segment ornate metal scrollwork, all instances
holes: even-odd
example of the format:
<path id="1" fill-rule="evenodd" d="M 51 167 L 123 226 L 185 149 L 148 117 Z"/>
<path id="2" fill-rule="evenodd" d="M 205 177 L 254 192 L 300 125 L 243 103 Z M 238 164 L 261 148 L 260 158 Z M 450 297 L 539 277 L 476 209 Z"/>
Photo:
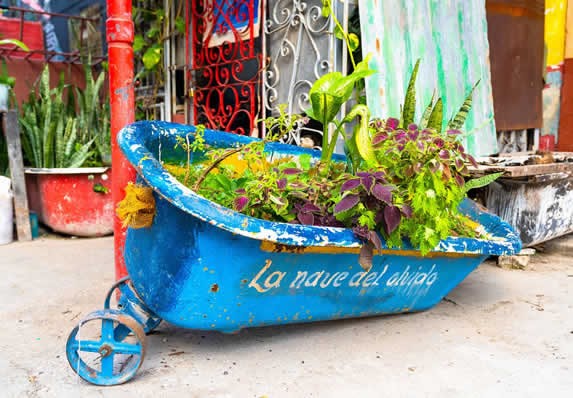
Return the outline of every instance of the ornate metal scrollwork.
<path id="1" fill-rule="evenodd" d="M 195 123 L 201 123 L 211 128 L 243 134 L 252 134 L 256 128 L 259 111 L 260 73 L 262 68 L 261 53 L 257 40 L 260 30 L 260 0 L 191 0 L 191 22 L 193 29 L 193 36 L 192 40 L 193 56 L 192 68 L 194 73 L 195 86 L 193 99 L 194 105 Z"/>
<path id="2" fill-rule="evenodd" d="M 308 93 L 314 81 L 333 69 L 331 53 L 331 39 L 329 32 L 331 25 L 331 20 L 322 16 L 322 0 L 278 0 L 269 2 L 268 11 L 264 25 L 264 32 L 266 36 L 268 57 L 269 61 L 264 71 L 263 86 L 265 91 L 264 102 L 264 108 L 267 114 L 276 114 L 279 104 L 286 104 L 286 109 L 289 114 L 295 113 L 302 114 L 310 105 Z M 320 130 L 310 128 L 300 124 L 297 129 L 284 138 L 285 142 L 301 145 L 300 137 L 305 134 L 315 137 L 321 134 Z"/>

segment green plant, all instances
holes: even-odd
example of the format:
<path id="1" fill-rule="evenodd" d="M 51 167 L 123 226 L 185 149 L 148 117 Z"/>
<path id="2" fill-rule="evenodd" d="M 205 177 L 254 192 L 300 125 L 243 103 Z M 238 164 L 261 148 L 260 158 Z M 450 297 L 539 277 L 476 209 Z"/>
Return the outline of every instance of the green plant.
<path id="1" fill-rule="evenodd" d="M 373 159 L 367 143 L 370 137 L 367 126 L 370 114 L 366 105 L 356 104 L 343 120 L 338 120 L 337 116 L 345 103 L 350 99 L 358 82 L 375 72 L 367 67 L 371 56 L 367 56 L 363 61 L 359 63 L 351 74 L 346 77 L 339 72 L 331 72 L 324 75 L 314 83 L 309 92 L 311 108 L 307 110 L 307 115 L 313 119 L 319 121 L 323 127 L 322 152 L 321 161 L 328 167 L 332 158 L 338 137 L 342 132 L 344 125 L 350 122 L 355 118 L 360 117 L 361 121 L 357 126 L 351 139 L 356 142 L 356 146 L 350 146 L 351 150 L 355 148 L 364 159 Z M 333 127 L 332 135 L 329 128 L 332 123 Z M 353 152 L 352 156 L 356 157 Z"/>
<path id="2" fill-rule="evenodd" d="M 465 178 L 469 176 L 466 160 L 475 164 L 473 157 L 465 152 L 464 147 L 457 140 L 459 130 L 450 130 L 445 134 L 440 134 L 434 129 L 420 129 L 416 124 L 410 124 L 407 130 L 399 128 L 399 120 L 389 119 L 385 121 L 374 121 L 371 125 L 374 131 L 373 144 L 378 168 L 385 170 L 387 180 L 396 186 L 396 194 L 411 210 L 411 217 L 401 218 L 397 212 L 398 227 L 391 231 L 385 230 L 389 245 L 400 246 L 403 238 L 406 237 L 425 254 L 435 247 L 440 240 L 454 233 L 472 237 L 474 233 L 467 224 L 467 220 L 458 210 L 459 205 L 466 195 Z"/>
<path id="3" fill-rule="evenodd" d="M 37 96 L 35 89 L 31 91 L 28 101 L 23 104 L 23 111 L 20 120 L 22 131 L 22 144 L 25 155 L 30 165 L 39 168 L 67 167 L 68 168 L 81 167 L 89 157 L 96 153 L 91 149 L 96 138 L 92 138 L 85 142 L 80 141 L 78 123 L 74 115 L 76 105 L 64 102 L 64 91 L 66 86 L 61 75 L 59 85 L 54 88 L 50 89 L 48 65 L 45 66 L 40 78 Z"/>
<path id="4" fill-rule="evenodd" d="M 151 0 L 144 2 L 145 6 L 139 7 L 133 7 L 132 13 L 135 29 L 135 33 L 133 47 L 136 58 L 141 60 L 141 65 L 135 77 L 136 80 L 147 80 L 151 87 L 151 92 L 144 98 L 136 98 L 136 120 L 155 118 L 155 98 L 165 83 L 164 54 L 164 47 L 165 41 L 178 34 L 185 35 L 185 20 L 183 16 L 183 1 L 178 1 L 174 16 L 170 15 L 174 0 Z"/>
<path id="5" fill-rule="evenodd" d="M 312 162 L 307 154 L 297 158 L 280 158 L 273 160 L 273 154 L 265 151 L 265 140 L 237 148 L 212 150 L 204 147 L 201 135 L 198 143 L 208 160 L 200 165 L 190 163 L 193 144 L 188 141 L 182 146 L 187 152 L 187 169 L 184 180 L 188 186 L 203 196 L 257 218 L 310 225 L 348 227 L 364 242 L 360 254 L 360 264 L 366 269 L 371 268 L 374 249 L 382 249 L 381 234 L 389 247 L 401 247 L 406 238 L 425 256 L 443 239 L 451 235 L 473 237 L 480 233 L 475 223 L 459 212 L 459 206 L 469 190 L 490 183 L 502 174 L 466 181 L 469 176 L 467 163 L 477 164 L 459 141 L 461 128 L 471 107 L 474 86 L 459 109 L 444 126 L 442 99 L 433 96 L 418 125 L 414 123 L 416 106 L 415 88 L 420 62 L 416 62 L 407 86 L 400 119 L 371 120 L 368 106 L 359 102 L 343 117 L 338 117 L 344 105 L 360 89 L 364 78 L 374 73 L 368 66 L 369 55 L 347 76 L 337 72 L 328 73 L 316 81 L 309 93 L 311 108 L 306 112 L 309 117 L 323 124 L 323 141 L 320 161 Z M 278 116 L 266 120 L 267 125 L 280 136 L 294 127 L 295 120 L 281 108 Z M 348 165 L 332 161 L 335 145 L 341 133 L 345 141 Z M 352 50 L 354 38 L 342 31 L 333 14 L 338 30 L 338 35 Z M 351 138 L 346 137 L 342 130 L 358 118 Z M 232 157 L 247 164 L 241 169 L 224 162 Z M 332 13 L 329 1 L 323 1 L 328 13 Z"/>
<path id="6" fill-rule="evenodd" d="M 85 89 L 81 90 L 77 87 L 74 87 L 75 95 L 75 101 L 71 95 L 67 104 L 77 104 L 77 114 L 78 142 L 85 143 L 92 141 L 95 143 L 96 150 L 91 159 L 87 159 L 88 163 L 95 165 L 103 164 L 106 165 L 111 165 L 111 139 L 110 116 L 110 108 L 108 96 L 102 94 L 102 90 L 105 79 L 105 72 L 101 71 L 95 80 L 90 65 L 92 60 L 88 60 L 84 65 Z M 69 94 L 73 93 L 70 89 Z"/>
<path id="7" fill-rule="evenodd" d="M 357 64 L 356 64 L 354 56 L 354 52 L 358 49 L 360 45 L 360 41 L 359 37 L 357 33 L 353 31 L 351 32 L 345 31 L 342 25 L 338 19 L 336 15 L 335 11 L 332 5 L 332 0 L 322 0 L 322 15 L 324 18 L 331 17 L 334 23 L 334 33 L 336 37 L 344 42 L 348 50 L 349 57 L 351 61 L 353 68 L 356 68 Z"/>

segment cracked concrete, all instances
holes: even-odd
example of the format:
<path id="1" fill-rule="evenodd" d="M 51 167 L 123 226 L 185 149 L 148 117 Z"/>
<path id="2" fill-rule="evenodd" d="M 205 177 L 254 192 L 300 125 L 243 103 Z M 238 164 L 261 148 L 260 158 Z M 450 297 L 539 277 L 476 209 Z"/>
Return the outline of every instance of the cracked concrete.
<path id="1" fill-rule="evenodd" d="M 573 262 L 570 250 L 546 250 L 533 256 L 529 270 L 503 270 L 488 262 L 474 272 L 434 309 L 422 313 L 247 330 L 235 335 L 191 331 L 164 324 L 148 338 L 147 357 L 137 376 L 126 385 L 103 388 L 90 385 L 80 380 L 67 365 L 64 346 L 68 334 L 81 318 L 93 310 L 101 308 L 106 291 L 113 281 L 113 239 L 42 239 L 37 241 L 0 246 L 0 322 L 0 381 L 2 397 L 240 397 L 379 397 L 384 396 L 423 397 L 570 397 L 573 390 Z M 565 237 L 557 247 L 572 247 L 573 237 Z"/>

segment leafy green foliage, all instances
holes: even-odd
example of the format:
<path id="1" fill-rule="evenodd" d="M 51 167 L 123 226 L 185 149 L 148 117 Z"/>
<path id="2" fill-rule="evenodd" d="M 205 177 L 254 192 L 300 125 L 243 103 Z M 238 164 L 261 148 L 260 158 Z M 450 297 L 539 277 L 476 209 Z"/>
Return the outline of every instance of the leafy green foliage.
<path id="1" fill-rule="evenodd" d="M 386 171 L 388 181 L 397 187 L 396 194 L 404 204 L 412 209 L 412 217 L 403 219 L 398 228 L 389 235 L 389 244 L 399 244 L 405 236 L 425 254 L 434 248 L 440 240 L 460 231 L 466 236 L 473 236 L 472 230 L 464 225 L 465 219 L 457 210 L 466 193 L 464 177 L 470 176 L 465 162 L 476 162 L 456 139 L 460 132 L 456 130 L 450 130 L 445 134 L 440 134 L 434 129 L 419 129 L 415 124 L 410 124 L 407 130 L 395 128 L 399 123 L 396 119 L 389 119 L 385 122 L 372 122 L 375 133 L 373 140 L 378 167 Z"/>
<path id="2" fill-rule="evenodd" d="M 428 120 L 427 127 L 436 131 L 440 134 L 442 130 L 443 108 L 443 103 L 441 98 L 438 98 L 436 102 L 433 107 Z"/>
<path id="3" fill-rule="evenodd" d="M 435 92 L 434 92 L 429 103 L 423 113 L 420 121 L 419 126 L 421 128 L 426 128 L 428 124 L 434 106 Z"/>
<path id="4" fill-rule="evenodd" d="M 370 111 L 366 105 L 358 103 L 341 120 L 337 116 L 365 77 L 371 74 L 367 56 L 348 77 L 336 72 L 327 74 L 315 82 L 309 93 L 311 105 L 307 115 L 323 124 L 324 133 L 321 160 L 313 163 L 307 154 L 296 158 L 275 157 L 267 152 L 266 141 L 257 141 L 238 148 L 216 149 L 205 147 L 201 134 L 195 134 L 196 146 L 188 140 L 193 137 L 180 138 L 177 143 L 187 152 L 187 169 L 177 177 L 202 196 L 245 214 L 267 220 L 322 226 L 337 226 L 351 228 L 364 243 L 360 253 L 359 263 L 366 269 L 370 269 L 374 249 L 382 249 L 381 235 L 390 247 L 400 247 L 406 238 L 425 255 L 443 239 L 453 235 L 472 237 L 476 235 L 475 224 L 457 210 L 468 189 L 490 183 L 496 176 L 464 182 L 469 175 L 467 163 L 477 164 L 458 140 L 461 132 L 456 129 L 443 129 L 443 102 L 434 95 L 423 113 L 420 128 L 414 123 L 416 103 L 415 83 L 420 61 L 415 64 L 401 112 L 403 119 L 370 120 Z M 286 108 L 281 107 L 279 114 L 266 120 L 270 133 L 267 139 L 278 139 L 302 120 L 286 113 Z M 357 119 L 351 139 L 346 138 L 347 165 L 331 161 L 337 137 L 347 125 Z M 471 105 L 471 92 L 452 121 L 463 124 Z M 191 163 L 191 151 L 203 151 L 207 161 Z M 323 12 L 332 13 L 330 1 L 324 0 Z M 348 36 L 337 28 L 334 33 L 348 42 Z"/>
<path id="5" fill-rule="evenodd" d="M 294 130 L 299 126 L 308 123 L 309 118 L 296 114 L 291 114 L 287 112 L 287 104 L 279 104 L 278 109 L 278 116 L 269 116 L 263 120 L 267 131 L 265 141 L 272 141 L 280 139 L 285 136 L 290 132 Z"/>
<path id="6" fill-rule="evenodd" d="M 347 76 L 343 76 L 340 72 L 332 72 L 323 76 L 314 83 L 309 92 L 310 101 L 312 107 L 306 112 L 309 117 L 318 121 L 322 124 L 323 129 L 322 155 L 321 159 L 326 165 L 330 164 L 337 140 L 344 124 L 350 122 L 353 118 L 346 118 L 341 121 L 336 120 L 336 116 L 340 111 L 345 102 L 349 100 L 357 83 L 375 72 L 368 67 L 368 63 L 371 57 L 367 56 L 361 63 L 359 63 L 351 74 Z M 370 113 L 365 111 L 365 105 L 358 104 L 348 114 L 354 116 L 366 116 Z M 329 133 L 329 126 L 332 122 L 335 126 L 334 132 L 331 136 Z M 362 138 L 366 132 L 360 132 Z M 367 154 L 368 150 L 362 151 Z"/>
<path id="7" fill-rule="evenodd" d="M 132 12 L 135 30 L 133 48 L 136 59 L 142 62 L 136 66 L 137 71 L 135 80 L 145 79 L 150 82 L 151 88 L 144 96 L 136 97 L 136 120 L 148 120 L 156 118 L 155 98 L 165 84 L 165 78 L 164 45 L 167 40 L 178 35 L 184 37 L 186 30 L 184 15 L 184 2 L 179 0 L 173 8 L 174 0 L 148 0 L 139 7 L 134 7 Z"/>
<path id="8" fill-rule="evenodd" d="M 105 81 L 105 74 L 102 70 L 95 80 L 90 66 L 91 62 L 87 61 L 84 65 L 84 78 L 86 83 L 84 91 L 75 86 L 75 102 L 79 112 L 76 113 L 78 128 L 78 141 L 82 143 L 93 141 L 97 150 L 90 163 L 95 164 L 111 165 L 111 137 L 110 108 L 108 96 L 103 94 L 103 85 Z M 69 101 L 74 101 L 71 97 Z M 74 102 L 68 102 L 69 105 Z"/>
<path id="9" fill-rule="evenodd" d="M 349 32 L 345 31 L 342 25 L 338 19 L 335 11 L 332 5 L 332 0 L 322 0 L 322 17 L 327 18 L 331 18 L 334 23 L 334 33 L 336 37 L 344 42 L 348 49 L 348 54 L 353 68 L 356 68 L 357 64 L 354 58 L 354 53 L 360 46 L 360 39 L 356 32 Z"/>

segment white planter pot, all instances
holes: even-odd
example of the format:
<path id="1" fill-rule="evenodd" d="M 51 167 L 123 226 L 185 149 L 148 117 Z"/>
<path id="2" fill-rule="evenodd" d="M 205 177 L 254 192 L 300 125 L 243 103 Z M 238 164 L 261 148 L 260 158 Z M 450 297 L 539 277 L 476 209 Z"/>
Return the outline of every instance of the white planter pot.
<path id="1" fill-rule="evenodd" d="M 0 111 L 7 111 L 8 109 L 9 96 L 10 86 L 9 86 L 5 84 L 0 84 Z"/>
<path id="2" fill-rule="evenodd" d="M 0 176 L 0 245 L 6 244 L 12 242 L 13 238 L 13 207 L 12 194 L 10 190 L 10 181 L 7 177 Z"/>

